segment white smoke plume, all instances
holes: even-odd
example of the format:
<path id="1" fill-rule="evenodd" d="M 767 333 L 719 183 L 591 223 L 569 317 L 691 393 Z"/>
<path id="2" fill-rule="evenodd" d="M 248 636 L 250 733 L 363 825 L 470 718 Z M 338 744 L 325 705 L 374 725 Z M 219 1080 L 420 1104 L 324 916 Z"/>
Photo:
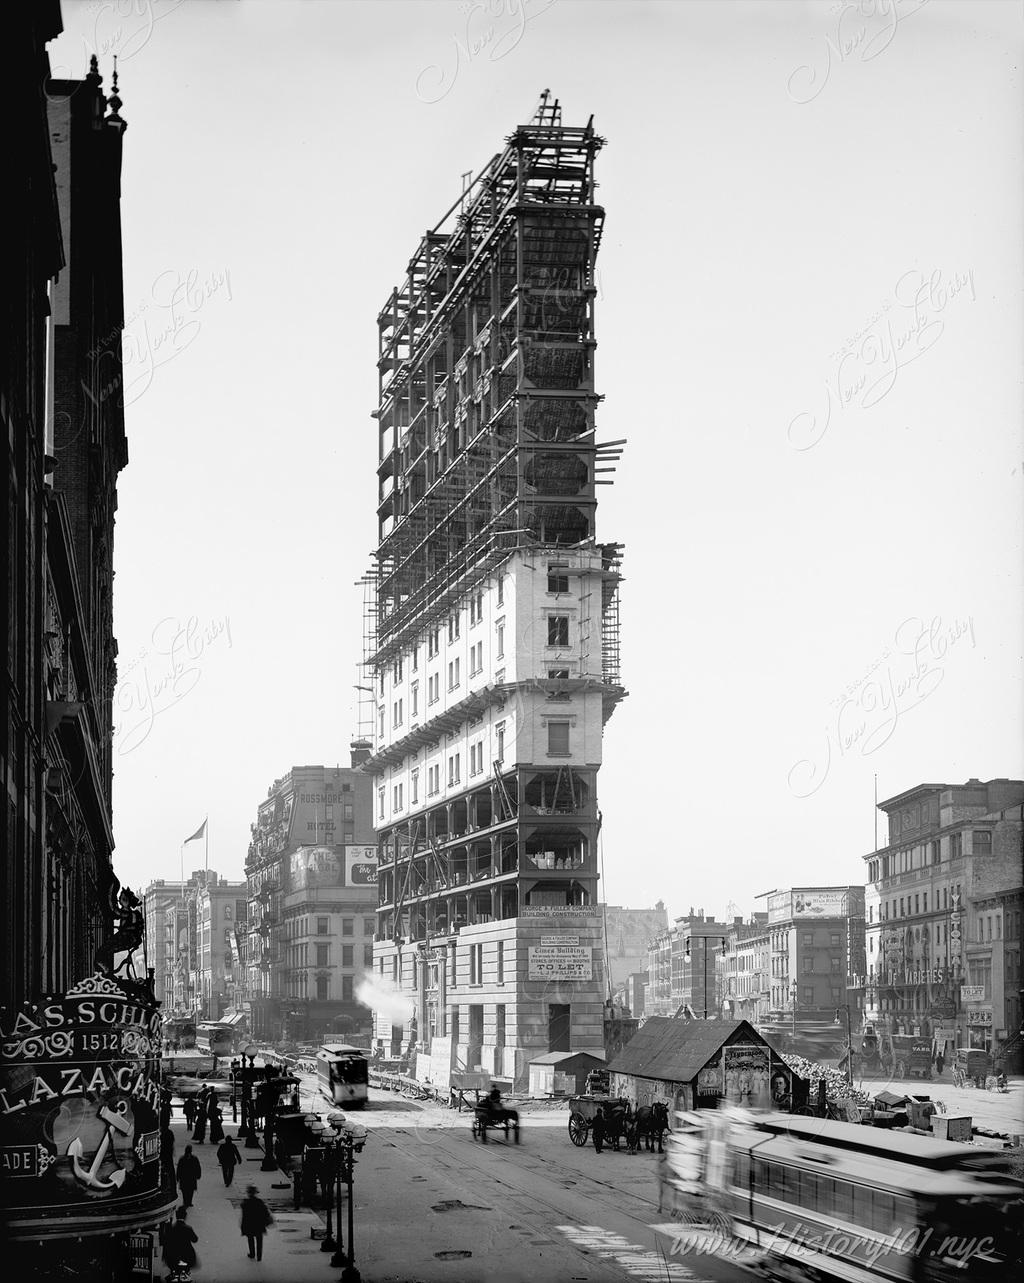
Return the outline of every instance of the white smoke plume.
<path id="1" fill-rule="evenodd" d="M 413 1015 L 414 1005 L 411 997 L 403 993 L 396 985 L 381 976 L 367 973 L 356 987 L 356 996 L 359 1001 L 394 1024 L 403 1024 Z"/>

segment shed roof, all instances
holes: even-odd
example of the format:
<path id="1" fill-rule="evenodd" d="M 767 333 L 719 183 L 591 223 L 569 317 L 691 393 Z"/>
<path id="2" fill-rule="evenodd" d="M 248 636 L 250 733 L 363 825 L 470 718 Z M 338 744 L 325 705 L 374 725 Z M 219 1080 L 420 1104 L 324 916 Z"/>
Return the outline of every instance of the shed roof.
<path id="1" fill-rule="evenodd" d="M 604 1054 L 598 1050 L 585 1050 L 587 1051 L 551 1052 L 530 1059 L 530 1065 L 547 1065 L 558 1064 L 580 1057 L 588 1057 L 600 1064 L 604 1062 Z"/>
<path id="2" fill-rule="evenodd" d="M 749 1040 L 763 1046 L 769 1045 L 746 1020 L 686 1020 L 669 1017 L 650 1017 L 608 1067 L 610 1071 L 663 1081 L 690 1082 L 724 1044 L 734 1040 L 741 1030 L 750 1035 Z"/>

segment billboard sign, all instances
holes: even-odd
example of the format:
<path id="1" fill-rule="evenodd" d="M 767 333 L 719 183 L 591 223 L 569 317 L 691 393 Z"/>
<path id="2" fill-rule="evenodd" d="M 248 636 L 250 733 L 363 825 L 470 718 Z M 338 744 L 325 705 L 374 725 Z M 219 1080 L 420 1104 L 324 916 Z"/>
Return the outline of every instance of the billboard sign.
<path id="1" fill-rule="evenodd" d="M 965 1003 L 970 1002 L 983 1002 L 985 999 L 985 985 L 962 985 L 960 989 L 961 1001 Z"/>
<path id="2" fill-rule="evenodd" d="M 300 846 L 290 857 L 292 890 L 314 889 L 320 887 L 337 887 L 342 885 L 342 862 L 334 848 L 322 845 L 316 846 Z"/>
<path id="3" fill-rule="evenodd" d="M 842 918 L 847 916 L 850 910 L 849 891 L 844 888 L 833 889 L 796 888 L 787 891 L 774 893 L 768 897 L 768 915 L 770 923 L 792 920 Z"/>
<path id="4" fill-rule="evenodd" d="M 372 845 L 349 845 L 344 848 L 345 856 L 346 884 L 350 886 L 373 885 L 377 880 L 377 848 Z"/>
<path id="5" fill-rule="evenodd" d="M 553 946 L 528 947 L 528 980 L 589 980 L 593 980 L 592 947 L 561 945 Z"/>
<path id="6" fill-rule="evenodd" d="M 131 981 L 96 974 L 81 981 L 66 993 L 45 995 L 18 1008 L 0 1008 L 0 1190 L 7 1210 L 59 1212 L 69 1216 L 104 1201 L 115 1211 L 157 1194 L 160 1188 L 159 1136 L 161 1016 L 147 990 Z"/>

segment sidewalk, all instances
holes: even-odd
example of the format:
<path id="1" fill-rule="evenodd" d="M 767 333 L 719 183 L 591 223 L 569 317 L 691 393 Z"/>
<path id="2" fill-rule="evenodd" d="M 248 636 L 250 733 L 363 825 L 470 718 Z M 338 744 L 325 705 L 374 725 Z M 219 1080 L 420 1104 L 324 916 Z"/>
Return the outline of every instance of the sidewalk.
<path id="1" fill-rule="evenodd" d="M 193 1143 L 183 1120 L 178 1116 L 171 1122 L 175 1137 L 175 1164 L 181 1158 L 186 1144 L 192 1144 L 194 1153 L 200 1160 L 203 1173 L 187 1221 L 200 1239 L 196 1246 L 200 1263 L 193 1272 L 194 1283 L 249 1283 L 257 1279 L 269 1283 L 327 1283 L 338 1278 L 340 1271 L 329 1267 L 331 1253 L 320 1252 L 320 1241 L 311 1239 L 310 1230 L 324 1231 L 324 1219 L 307 1209 L 294 1212 L 291 1180 L 278 1171 L 261 1173 L 262 1149 L 244 1149 L 244 1143 L 235 1139 L 244 1161 L 235 1169 L 232 1187 L 225 1187 L 213 1143 Z M 263 1260 L 259 1262 L 247 1258 L 247 1244 L 240 1231 L 241 1203 L 248 1185 L 255 1185 L 274 1216 L 274 1223 L 264 1239 Z M 166 1279 L 168 1271 L 159 1258 L 159 1244 L 153 1278 Z M 238 1127 L 227 1122 L 225 1134 L 236 1139 Z M 285 1189 L 272 1189 L 272 1185 L 288 1183 Z"/>

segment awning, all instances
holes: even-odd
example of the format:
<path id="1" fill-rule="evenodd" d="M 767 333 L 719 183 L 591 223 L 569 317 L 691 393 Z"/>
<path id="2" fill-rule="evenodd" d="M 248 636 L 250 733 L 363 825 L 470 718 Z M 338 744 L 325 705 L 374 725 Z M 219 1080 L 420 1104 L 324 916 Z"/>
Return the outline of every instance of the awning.
<path id="1" fill-rule="evenodd" d="M 218 1023 L 224 1025 L 236 1026 L 247 1019 L 246 1013 L 235 1012 L 230 1014 L 225 1014 Z"/>

